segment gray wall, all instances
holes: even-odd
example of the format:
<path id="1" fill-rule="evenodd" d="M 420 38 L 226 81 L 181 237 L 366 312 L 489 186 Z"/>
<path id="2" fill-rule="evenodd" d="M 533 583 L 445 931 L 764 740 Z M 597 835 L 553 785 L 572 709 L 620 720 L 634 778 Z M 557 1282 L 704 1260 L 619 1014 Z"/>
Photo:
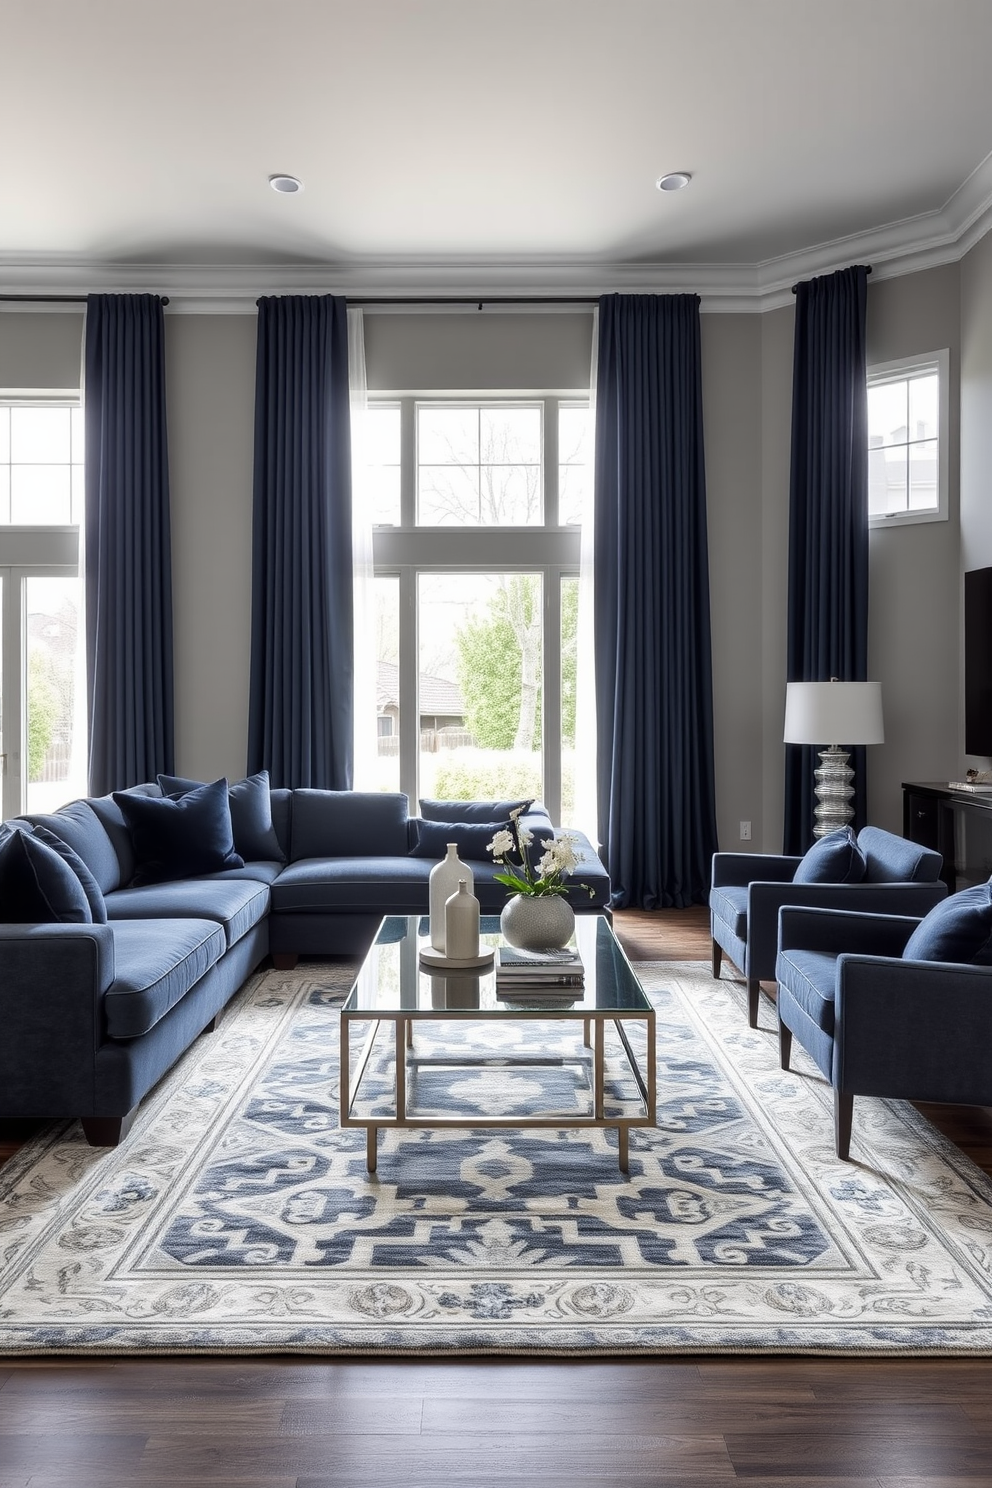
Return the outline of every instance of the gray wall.
<path id="1" fill-rule="evenodd" d="M 48 312 L 6 309 L 0 315 L 0 391 L 78 390 L 81 383 L 81 366 L 83 314 L 61 310 Z"/>
<path id="2" fill-rule="evenodd" d="M 178 773 L 196 778 L 242 778 L 246 768 L 251 580 L 252 481 L 256 318 L 252 315 L 222 316 L 167 316 L 167 387 L 172 518 L 175 669 L 176 683 L 176 760 Z"/>

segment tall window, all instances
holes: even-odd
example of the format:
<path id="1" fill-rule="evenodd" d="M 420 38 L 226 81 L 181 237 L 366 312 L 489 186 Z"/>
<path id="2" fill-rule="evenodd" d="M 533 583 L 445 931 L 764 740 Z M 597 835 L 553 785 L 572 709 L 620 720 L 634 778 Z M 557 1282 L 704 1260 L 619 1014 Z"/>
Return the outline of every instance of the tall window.
<path id="1" fill-rule="evenodd" d="M 947 518 L 948 353 L 944 351 L 870 368 L 868 373 L 869 489 L 869 517 L 872 526 L 940 520 Z"/>
<path id="2" fill-rule="evenodd" d="M 83 496 L 83 423 L 78 394 L 35 398 L 0 395 L 0 751 L 2 814 L 6 817 L 25 811 L 45 811 L 86 792 L 84 701 L 82 695 L 82 601 L 78 562 L 78 536 Z"/>
<path id="3" fill-rule="evenodd" d="M 555 820 L 570 822 L 574 805 L 575 643 L 579 554 L 579 519 L 592 476 L 589 404 L 548 396 L 492 399 L 385 398 L 370 408 L 377 632 L 377 782 L 381 789 L 403 789 L 410 795 L 462 799 L 531 796 L 545 800 Z"/>

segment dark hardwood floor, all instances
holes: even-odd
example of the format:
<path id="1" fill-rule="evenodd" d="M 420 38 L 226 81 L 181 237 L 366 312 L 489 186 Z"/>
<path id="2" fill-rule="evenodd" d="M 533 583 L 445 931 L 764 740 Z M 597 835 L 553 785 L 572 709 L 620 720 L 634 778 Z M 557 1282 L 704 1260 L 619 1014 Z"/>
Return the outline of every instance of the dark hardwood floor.
<path id="1" fill-rule="evenodd" d="M 751 1488 L 975 1488 L 992 1484 L 992 1360 L 667 1356 L 652 1360 L 411 1360 L 260 1358 L 0 1361 L 0 1488 L 195 1488 L 208 1484 L 234 1488 L 530 1488 L 544 1483 L 589 1488 L 746 1484 Z M 705 910 L 618 914 L 617 931 L 633 960 L 708 960 L 708 918 Z M 934 1108 L 927 1113 L 986 1170 L 992 1173 L 992 1123 L 985 1109 Z M 0 1130 L 9 1152 L 26 1132 Z M 773 1012 L 766 1002 L 761 1019 L 771 1029 Z"/>

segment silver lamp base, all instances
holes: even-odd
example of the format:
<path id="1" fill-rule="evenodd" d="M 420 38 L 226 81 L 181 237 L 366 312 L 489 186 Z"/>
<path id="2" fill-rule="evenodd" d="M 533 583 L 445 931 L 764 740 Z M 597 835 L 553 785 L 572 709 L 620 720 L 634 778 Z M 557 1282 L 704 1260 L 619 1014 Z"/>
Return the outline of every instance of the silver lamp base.
<path id="1" fill-rule="evenodd" d="M 850 803 L 854 793 L 853 785 L 854 771 L 848 764 L 849 753 L 838 746 L 830 746 L 818 752 L 822 764 L 813 772 L 817 783 L 814 793 L 818 802 L 814 811 L 815 824 L 813 835 L 818 838 L 847 825 L 854 819 L 854 810 Z"/>

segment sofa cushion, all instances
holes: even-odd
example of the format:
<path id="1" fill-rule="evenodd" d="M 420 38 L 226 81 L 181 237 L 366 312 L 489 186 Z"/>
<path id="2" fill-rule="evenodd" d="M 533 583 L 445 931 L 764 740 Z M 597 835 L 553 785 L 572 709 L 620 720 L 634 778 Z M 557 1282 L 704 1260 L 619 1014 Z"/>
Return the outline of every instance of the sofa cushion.
<path id="1" fill-rule="evenodd" d="M 447 845 L 453 842 L 461 859 L 484 861 L 491 858 L 488 849 L 496 833 L 510 827 L 509 819 L 484 822 L 472 821 L 439 821 L 423 820 L 415 823 L 416 841 L 409 851 L 414 856 L 440 860 L 446 856 Z"/>
<path id="2" fill-rule="evenodd" d="M 748 891 L 746 886 L 729 885 L 711 888 L 709 896 L 709 903 L 711 911 L 716 918 L 728 927 L 736 938 L 742 941 L 747 940 L 747 921 Z"/>
<path id="3" fill-rule="evenodd" d="M 268 913 L 270 898 L 269 885 L 256 881 L 194 878 L 120 890 L 108 896 L 106 902 L 109 919 L 115 923 L 124 919 L 202 919 L 214 921 L 223 926 L 227 945 L 232 945 Z"/>
<path id="4" fill-rule="evenodd" d="M 125 880 L 122 876 L 122 867 L 117 847 L 103 822 L 89 801 L 79 800 L 62 807 L 55 813 L 33 815 L 28 818 L 34 826 L 43 826 L 68 845 L 86 865 L 103 894 L 119 887 Z M 132 852 L 128 838 L 126 846 L 127 864 L 131 872 Z M 119 820 L 122 832 L 127 836 L 123 821 L 117 808 L 113 808 Z"/>
<path id="5" fill-rule="evenodd" d="M 0 922 L 11 923 L 92 923 L 92 915 L 81 882 L 62 855 L 34 836 L 33 832 L 21 827 L 6 830 L 0 845 Z"/>
<path id="6" fill-rule="evenodd" d="M 832 954 L 794 949 L 779 954 L 776 971 L 780 989 L 785 986 L 795 1001 L 818 1027 L 832 1037 L 835 1026 L 835 998 L 837 957 Z"/>
<path id="7" fill-rule="evenodd" d="M 136 864 L 131 831 L 115 798 L 122 792 L 117 792 L 98 797 L 87 797 L 86 804 L 98 818 L 110 841 L 118 863 L 117 882 L 107 885 L 89 862 L 104 891 L 130 883 L 134 873 Z M 124 793 L 129 797 L 161 799 L 161 789 L 153 782 L 140 784 L 129 788 Z M 87 862 L 86 854 L 80 852 Z"/>
<path id="8" fill-rule="evenodd" d="M 534 803 L 530 798 L 501 801 L 479 801 L 473 802 L 427 799 L 421 798 L 420 803 L 420 815 L 424 820 L 437 822 L 488 823 L 494 821 L 504 823 L 509 820 L 511 811 L 528 812 Z"/>
<path id="9" fill-rule="evenodd" d="M 964 890 L 945 899 L 931 910 L 914 930 L 904 948 L 903 957 L 908 960 L 949 962 L 992 966 L 992 882 Z"/>
<path id="10" fill-rule="evenodd" d="M 271 889 L 273 911 L 332 911 L 374 913 L 411 913 L 427 907 L 431 861 L 404 855 L 400 857 L 384 856 L 333 858 L 318 857 L 298 860 L 285 868 Z"/>
<path id="11" fill-rule="evenodd" d="M 408 854 L 408 798 L 402 793 L 376 792 L 331 791 L 300 788 L 293 791 L 291 848 L 293 859 L 378 857 Z"/>
<path id="12" fill-rule="evenodd" d="M 108 1034 L 114 1038 L 135 1038 L 147 1033 L 200 979 L 225 953 L 224 929 L 212 921 L 192 918 L 114 922 L 115 978 L 104 998 Z"/>
<path id="13" fill-rule="evenodd" d="M 943 862 L 941 854 L 882 829 L 868 826 L 862 829 L 858 836 L 858 844 L 866 858 L 866 879 L 871 882 L 937 882 Z"/>
<path id="14" fill-rule="evenodd" d="M 865 878 L 866 860 L 853 831 L 848 825 L 822 836 L 807 852 L 794 873 L 793 883 L 859 883 Z"/>
<path id="15" fill-rule="evenodd" d="M 104 896 L 98 883 L 83 860 L 68 843 L 42 825 L 34 827 L 34 837 L 59 854 L 75 874 L 81 885 L 89 906 L 92 923 L 107 923 L 107 915 Z"/>
<path id="16" fill-rule="evenodd" d="M 284 860 L 284 855 L 273 825 L 271 806 L 269 775 L 266 770 L 228 786 L 228 794 L 235 851 L 246 861 L 261 860 L 277 861 Z M 177 798 L 203 786 L 203 782 L 162 774 L 158 774 L 158 783 L 164 795 Z"/>
<path id="17" fill-rule="evenodd" d="M 130 831 L 135 855 L 135 869 L 130 883 L 135 887 L 187 878 L 228 868 L 245 866 L 234 849 L 227 781 L 223 777 L 211 784 L 194 789 L 176 799 L 165 797 L 154 799 L 125 792 L 114 793 L 114 802 L 120 809 Z"/>

